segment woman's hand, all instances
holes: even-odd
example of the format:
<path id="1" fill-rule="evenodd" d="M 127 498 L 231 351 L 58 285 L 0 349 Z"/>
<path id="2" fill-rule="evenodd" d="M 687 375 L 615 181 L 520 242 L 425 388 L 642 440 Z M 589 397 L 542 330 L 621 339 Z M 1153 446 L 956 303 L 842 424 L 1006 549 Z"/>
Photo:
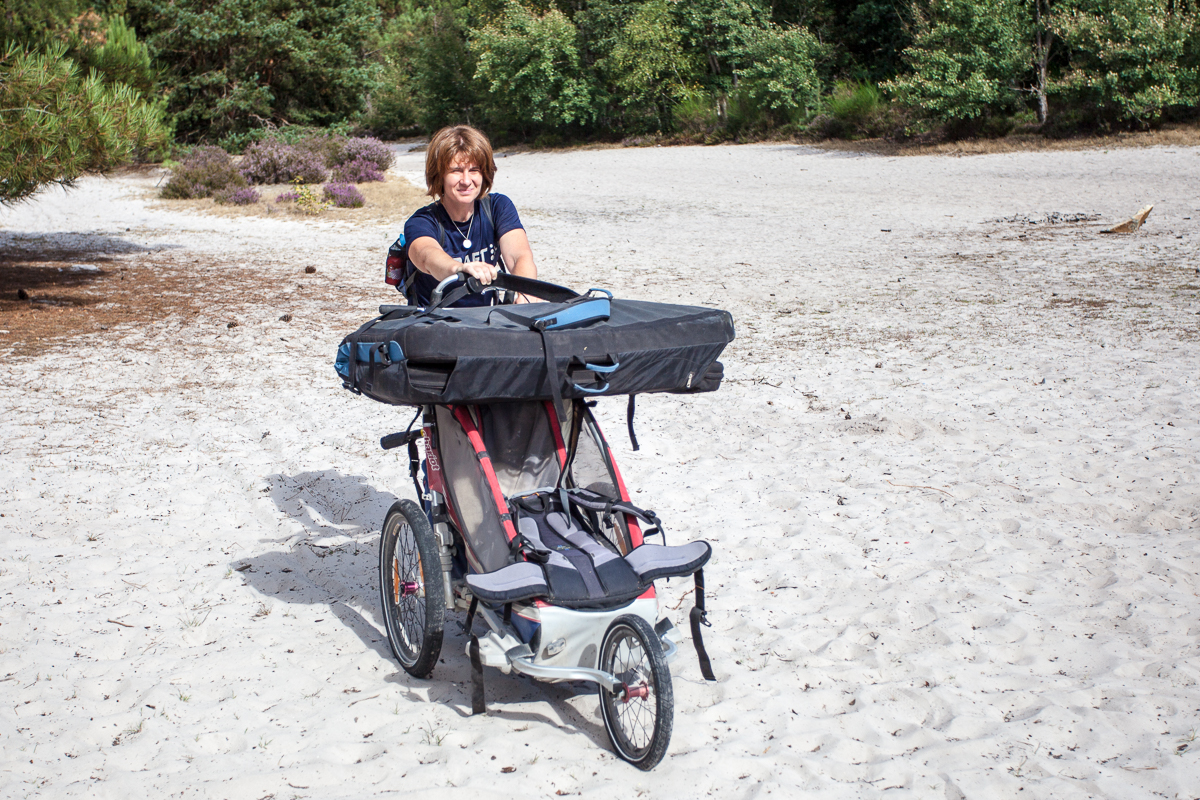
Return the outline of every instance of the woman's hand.
<path id="1" fill-rule="evenodd" d="M 459 272 L 471 276 L 486 286 L 491 283 L 496 279 L 498 272 L 498 267 L 484 262 L 469 262 L 460 264 Z"/>

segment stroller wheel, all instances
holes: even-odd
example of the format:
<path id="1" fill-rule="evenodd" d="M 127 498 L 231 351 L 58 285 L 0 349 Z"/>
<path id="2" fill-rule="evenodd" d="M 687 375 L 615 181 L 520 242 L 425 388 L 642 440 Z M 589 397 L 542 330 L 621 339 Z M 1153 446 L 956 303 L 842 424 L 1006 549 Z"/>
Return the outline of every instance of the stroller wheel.
<path id="1" fill-rule="evenodd" d="M 659 638 L 649 624 L 638 615 L 625 615 L 615 620 L 606 631 L 601 648 L 600 669 L 615 675 L 624 685 L 616 694 L 600 687 L 600 706 L 607 731 L 619 757 L 642 769 L 650 770 L 662 760 L 668 747 L 673 725 L 673 694 L 671 677 Z"/>
<path id="2" fill-rule="evenodd" d="M 429 522 L 423 511 L 412 501 L 402 500 L 393 504 L 385 519 L 380 544 L 380 579 L 382 606 L 389 640 L 393 653 L 404 669 L 414 677 L 423 678 L 430 676 L 440 654 L 445 616 L 443 578 L 437 543 Z"/>

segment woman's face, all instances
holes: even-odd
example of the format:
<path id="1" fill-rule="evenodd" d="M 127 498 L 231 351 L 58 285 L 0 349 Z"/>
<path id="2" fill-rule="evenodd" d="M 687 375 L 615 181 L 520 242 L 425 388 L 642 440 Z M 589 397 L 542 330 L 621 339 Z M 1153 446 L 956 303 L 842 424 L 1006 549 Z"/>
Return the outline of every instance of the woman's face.
<path id="1" fill-rule="evenodd" d="M 443 178 L 443 199 L 448 198 L 459 204 L 466 205 L 472 204 L 480 195 L 482 183 L 482 173 L 479 167 L 465 155 L 460 155 L 452 163 Z"/>

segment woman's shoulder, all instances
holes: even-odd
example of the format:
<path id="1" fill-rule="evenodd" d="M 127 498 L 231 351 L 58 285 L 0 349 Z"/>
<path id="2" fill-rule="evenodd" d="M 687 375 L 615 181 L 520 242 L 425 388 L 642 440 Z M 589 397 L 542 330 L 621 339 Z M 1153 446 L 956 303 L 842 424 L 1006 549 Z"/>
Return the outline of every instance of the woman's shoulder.
<path id="1" fill-rule="evenodd" d="M 493 210 L 504 209 L 511 209 L 515 210 L 515 206 L 512 200 L 506 195 L 493 192 L 489 192 L 487 196 L 490 198 Z"/>
<path id="2" fill-rule="evenodd" d="M 425 206 L 419 208 L 411 214 L 409 219 L 423 218 L 427 218 L 431 220 L 436 219 L 438 210 L 441 204 L 436 201 Z"/>

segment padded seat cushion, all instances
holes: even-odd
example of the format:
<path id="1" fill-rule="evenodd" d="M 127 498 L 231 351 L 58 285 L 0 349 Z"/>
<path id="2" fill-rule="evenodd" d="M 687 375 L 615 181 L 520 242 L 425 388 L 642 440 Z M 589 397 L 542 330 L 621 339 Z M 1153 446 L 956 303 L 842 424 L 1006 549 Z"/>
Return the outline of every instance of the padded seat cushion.
<path id="1" fill-rule="evenodd" d="M 508 603 L 548 595 L 549 589 L 542 567 L 532 562 L 519 562 L 490 573 L 467 575 L 466 580 L 474 595 L 485 603 Z"/>
<path id="2" fill-rule="evenodd" d="M 696 541 L 683 545 L 670 546 L 643 544 L 630 552 L 624 559 L 633 569 L 644 587 L 659 578 L 688 576 L 705 565 L 713 552 L 711 547 L 706 541 Z"/>
<path id="3" fill-rule="evenodd" d="M 469 574 L 466 579 L 474 595 L 484 602 L 491 604 L 503 604 L 539 597 L 546 597 L 554 601 L 544 567 L 532 562 L 519 562 L 487 574 Z M 689 576 L 707 563 L 713 551 L 707 542 L 698 541 L 684 545 L 672 546 L 644 544 L 632 551 L 624 560 L 627 565 L 636 574 L 640 592 L 658 578 Z M 558 553 L 552 553 L 564 562 L 557 568 L 570 570 L 569 562 Z M 628 591 L 616 593 L 617 599 L 628 597 Z"/>

